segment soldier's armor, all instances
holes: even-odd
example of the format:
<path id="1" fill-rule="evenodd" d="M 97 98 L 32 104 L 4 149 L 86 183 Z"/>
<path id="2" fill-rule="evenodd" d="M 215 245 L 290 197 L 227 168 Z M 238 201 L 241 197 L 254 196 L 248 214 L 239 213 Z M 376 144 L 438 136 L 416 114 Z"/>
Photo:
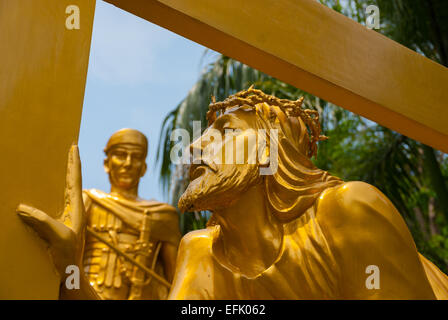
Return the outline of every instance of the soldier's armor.
<path id="1" fill-rule="evenodd" d="M 90 235 L 86 234 L 84 257 L 84 268 L 89 282 L 103 299 L 165 299 L 168 293 L 166 287 L 158 285 L 157 281 L 148 276 L 140 269 L 116 253 L 105 244 Z M 114 214 L 102 206 L 90 200 L 86 201 L 87 224 L 103 238 L 107 240 L 117 248 L 155 271 L 164 278 L 163 266 L 159 258 L 159 252 L 163 243 L 156 239 L 152 239 L 150 235 L 147 241 L 139 241 L 141 234 L 140 230 L 133 229 Z"/>

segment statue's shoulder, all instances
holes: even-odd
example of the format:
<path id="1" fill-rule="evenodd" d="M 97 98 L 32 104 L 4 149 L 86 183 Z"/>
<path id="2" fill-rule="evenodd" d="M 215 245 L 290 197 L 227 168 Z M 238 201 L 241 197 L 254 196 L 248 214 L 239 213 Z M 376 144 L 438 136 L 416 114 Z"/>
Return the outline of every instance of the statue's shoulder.
<path id="1" fill-rule="evenodd" d="M 92 188 L 90 189 L 84 189 L 82 192 L 82 193 L 84 197 L 93 198 L 100 198 L 108 196 L 108 193 L 105 192 L 101 190 Z"/>
<path id="2" fill-rule="evenodd" d="M 198 262 L 211 256 L 211 246 L 213 242 L 216 227 L 206 227 L 208 228 L 192 231 L 183 236 L 180 242 L 179 249 L 179 255 L 188 260 L 192 262 L 191 260 L 198 260 Z"/>
<path id="3" fill-rule="evenodd" d="M 206 227 L 208 228 L 197 230 L 195 230 L 187 233 L 181 240 L 181 245 L 190 247 L 192 246 L 196 247 L 207 246 L 213 241 L 213 236 L 215 233 L 215 228 L 217 227 Z"/>
<path id="4" fill-rule="evenodd" d="M 361 201 L 365 202 L 374 201 L 379 197 L 385 197 L 385 195 L 378 189 L 374 186 L 365 182 L 359 181 L 351 181 L 347 182 L 344 182 L 334 187 L 329 188 L 324 191 L 321 196 L 320 203 L 324 203 L 327 201 L 337 201 L 338 206 L 343 207 L 350 207 L 353 203 Z"/>
<path id="5" fill-rule="evenodd" d="M 178 214 L 177 209 L 173 206 L 169 204 L 155 200 L 151 199 L 152 200 L 140 200 L 138 203 L 138 207 L 142 209 L 143 210 L 149 210 L 152 214 L 157 214 L 159 218 L 166 220 L 167 218 L 170 222 L 172 220 L 177 226 L 178 222 Z"/>
<path id="6" fill-rule="evenodd" d="M 329 189 L 323 193 L 317 205 L 317 212 L 316 216 L 320 224 L 329 232 L 338 237 L 348 239 L 352 237 L 354 243 L 362 241 L 372 240 L 381 237 L 385 240 L 389 238 L 390 243 L 396 242 L 395 236 L 410 242 L 410 234 L 405 222 L 401 215 L 392 203 L 379 189 L 365 182 L 353 181 L 355 182 L 347 182 L 335 187 Z"/>
<path id="7" fill-rule="evenodd" d="M 103 191 L 98 189 L 90 188 L 92 189 L 84 189 L 82 192 L 83 199 L 86 210 L 87 210 L 92 207 L 93 204 L 97 204 L 95 205 L 101 204 L 107 199 L 111 200 L 114 197 L 111 197 L 109 193 Z"/>
<path id="8" fill-rule="evenodd" d="M 87 211 L 88 212 L 92 206 L 93 203 L 98 200 L 106 197 L 107 195 L 108 194 L 98 189 L 84 189 L 82 192 L 82 196 L 86 212 Z"/>
<path id="9" fill-rule="evenodd" d="M 146 205 L 149 207 L 153 207 L 160 208 L 161 211 L 168 213 L 175 214 L 177 217 L 177 209 L 173 206 L 167 203 L 161 202 L 157 200 L 151 199 L 149 200 L 142 200 L 141 203 L 142 205 Z"/>
<path id="10" fill-rule="evenodd" d="M 320 218 L 328 223 L 330 222 L 336 226 L 346 224 L 351 221 L 357 223 L 372 219 L 383 219 L 392 220 L 401 219 L 400 215 L 389 199 L 378 189 L 374 186 L 364 182 L 358 181 L 352 181 L 343 183 L 335 187 L 330 188 L 324 191 L 319 199 L 317 206 L 318 214 Z"/>

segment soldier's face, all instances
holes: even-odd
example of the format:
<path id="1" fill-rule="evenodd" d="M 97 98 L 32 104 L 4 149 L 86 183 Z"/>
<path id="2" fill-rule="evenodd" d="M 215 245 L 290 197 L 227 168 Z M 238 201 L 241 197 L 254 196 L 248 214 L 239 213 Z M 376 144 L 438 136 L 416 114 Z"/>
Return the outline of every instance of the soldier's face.
<path id="1" fill-rule="evenodd" d="M 129 189 L 137 186 L 141 177 L 145 174 L 146 170 L 145 156 L 143 148 L 129 144 L 122 144 L 116 146 L 108 152 L 108 156 L 105 162 L 105 171 L 108 173 L 111 184 L 119 187 L 123 189 Z"/>

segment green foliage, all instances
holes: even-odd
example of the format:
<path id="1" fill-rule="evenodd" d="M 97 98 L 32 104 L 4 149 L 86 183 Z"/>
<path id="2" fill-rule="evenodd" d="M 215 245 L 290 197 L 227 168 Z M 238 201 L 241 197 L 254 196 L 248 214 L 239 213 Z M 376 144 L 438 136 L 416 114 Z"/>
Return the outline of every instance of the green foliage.
<path id="1" fill-rule="evenodd" d="M 434 235 L 429 241 L 428 245 L 430 248 L 430 250 L 435 252 L 435 257 L 434 255 L 433 259 L 437 259 L 439 258 L 444 261 L 448 261 L 448 227 L 444 227 L 439 234 Z"/>

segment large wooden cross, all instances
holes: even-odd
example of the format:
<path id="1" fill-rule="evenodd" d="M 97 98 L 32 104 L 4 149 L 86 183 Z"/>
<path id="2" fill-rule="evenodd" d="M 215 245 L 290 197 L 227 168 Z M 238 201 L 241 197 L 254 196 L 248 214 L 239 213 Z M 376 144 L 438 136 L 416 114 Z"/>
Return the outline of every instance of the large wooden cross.
<path id="1" fill-rule="evenodd" d="M 355 22 L 312 0 L 105 0 L 125 10 L 219 52 L 238 60 L 299 88 L 444 152 L 448 152 L 448 69 Z M 24 200 L 56 216 L 62 208 L 66 155 L 71 144 L 76 142 L 79 131 L 95 5 L 95 0 L 0 0 L 0 40 L 3 45 L 0 55 L 0 126 L 2 154 L 0 161 L 0 225 L 4 226 L 0 235 L 0 298 L 57 298 L 59 280 L 53 274 L 43 246 L 28 232 L 15 215 L 15 206 Z M 66 7 L 76 4 L 80 10 L 81 25 L 79 31 L 66 29 Z"/>

